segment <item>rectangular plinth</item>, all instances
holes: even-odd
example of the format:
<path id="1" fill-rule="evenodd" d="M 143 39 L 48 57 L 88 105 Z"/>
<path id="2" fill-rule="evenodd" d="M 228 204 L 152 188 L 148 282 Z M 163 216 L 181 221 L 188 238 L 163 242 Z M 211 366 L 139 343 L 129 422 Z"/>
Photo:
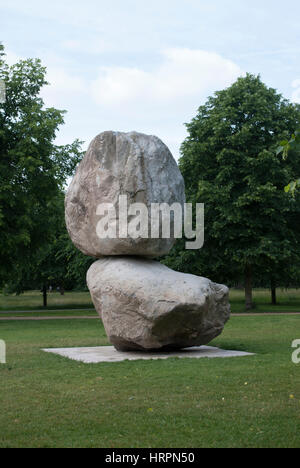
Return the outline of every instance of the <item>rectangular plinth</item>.
<path id="1" fill-rule="evenodd" d="M 87 363 L 114 362 L 119 362 L 127 360 L 143 360 L 175 358 L 224 358 L 244 356 L 249 356 L 254 354 L 250 353 L 238 351 L 225 350 L 214 347 L 206 346 L 194 347 L 172 352 L 146 352 L 140 351 L 122 352 L 118 351 L 112 346 L 102 346 L 100 347 L 63 348 L 55 348 L 43 349 L 43 351 L 56 354 L 70 359 Z"/>

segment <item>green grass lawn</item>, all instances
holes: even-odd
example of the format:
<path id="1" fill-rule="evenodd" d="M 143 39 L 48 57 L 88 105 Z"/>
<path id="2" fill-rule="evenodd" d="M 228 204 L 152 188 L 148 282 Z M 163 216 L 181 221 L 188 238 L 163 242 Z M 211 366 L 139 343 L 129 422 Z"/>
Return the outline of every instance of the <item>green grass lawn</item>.
<path id="1" fill-rule="evenodd" d="M 80 309 L 93 308 L 93 306 L 89 292 L 66 292 L 63 296 L 56 292 L 48 294 L 48 307 L 44 309 L 42 305 L 42 294 L 38 291 L 29 291 L 18 296 L 14 295 L 6 295 L 0 294 L 0 311 L 10 310 L 12 311 L 35 310 L 39 310 L 43 309 L 49 316 L 48 310 L 55 309 L 61 311 L 61 315 L 66 315 L 68 309 L 78 309 L 78 313 L 73 314 L 78 315 L 82 314 L 87 315 L 87 312 L 80 312 Z M 300 290 L 292 289 L 277 289 L 278 303 L 276 306 L 271 305 L 270 291 L 263 289 L 255 289 L 253 295 L 256 306 L 253 312 L 300 312 Z M 230 300 L 233 313 L 240 313 L 245 312 L 244 299 L 244 290 L 230 289 Z M 88 315 L 94 314 L 90 310 Z"/>
<path id="2" fill-rule="evenodd" d="M 255 305 L 253 312 L 300 312 L 300 289 L 281 289 L 277 288 L 277 296 L 278 304 L 275 306 L 271 304 L 271 294 L 269 290 L 263 289 L 254 289 L 253 294 L 253 298 Z M 230 296 L 231 308 L 233 313 L 240 313 L 245 312 L 245 303 L 244 290 L 230 289 Z"/>
<path id="3" fill-rule="evenodd" d="M 127 361 L 120 363 L 84 364 L 41 351 L 41 347 L 62 347 L 107 345 L 107 340 L 100 320 L 74 320 L 27 322 L 0 322 L 0 338 L 7 341 L 7 364 L 0 364 L 0 447 L 149 447 L 153 448 L 228 447 L 300 447 L 300 366 L 291 362 L 291 342 L 300 337 L 300 316 L 232 317 L 220 338 L 211 343 L 226 348 L 255 352 L 255 356 L 221 359 L 176 359 L 144 361 Z"/>
<path id="4" fill-rule="evenodd" d="M 78 291 L 67 292 L 63 295 L 57 292 L 48 293 L 48 307 L 43 309 L 43 302 L 42 293 L 39 291 L 28 291 L 20 295 L 8 295 L 0 294 L 0 310 L 13 310 L 17 311 L 24 310 L 31 310 L 44 309 L 45 311 L 53 309 L 63 310 L 70 309 L 93 308 L 93 306 L 89 292 L 76 292 Z"/>
<path id="5" fill-rule="evenodd" d="M 78 309 L 74 310 L 70 309 L 60 309 L 58 310 L 54 310 L 48 311 L 46 310 L 43 312 L 38 311 L 22 312 L 15 311 L 6 313 L 0 311 L 0 318 L 6 318 L 15 317 L 13 318 L 34 317 L 38 318 L 45 317 L 57 317 L 55 316 L 64 317 L 80 317 L 93 316 L 98 317 L 97 311 L 93 310 L 82 310 Z"/>

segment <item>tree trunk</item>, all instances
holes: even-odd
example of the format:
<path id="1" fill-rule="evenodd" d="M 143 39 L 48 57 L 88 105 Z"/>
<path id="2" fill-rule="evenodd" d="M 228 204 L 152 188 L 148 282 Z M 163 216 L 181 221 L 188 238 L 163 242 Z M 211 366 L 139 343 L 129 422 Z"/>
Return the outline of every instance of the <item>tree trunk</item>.
<path id="1" fill-rule="evenodd" d="M 245 269 L 245 304 L 246 310 L 250 310 L 253 308 L 252 291 L 252 268 L 251 266 L 247 266 Z"/>
<path id="2" fill-rule="evenodd" d="M 47 307 L 47 287 L 45 283 L 43 286 L 43 306 L 46 307 Z"/>
<path id="3" fill-rule="evenodd" d="M 276 284 L 274 280 L 272 278 L 271 280 L 271 299 L 272 305 L 277 305 L 276 288 Z"/>

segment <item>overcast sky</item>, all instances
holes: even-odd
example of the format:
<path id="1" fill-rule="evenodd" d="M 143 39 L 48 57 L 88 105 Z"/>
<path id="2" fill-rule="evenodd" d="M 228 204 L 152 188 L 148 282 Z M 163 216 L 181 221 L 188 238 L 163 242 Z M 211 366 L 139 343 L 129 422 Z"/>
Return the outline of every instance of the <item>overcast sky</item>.
<path id="1" fill-rule="evenodd" d="M 138 131 L 159 136 L 170 148 L 177 160 L 179 153 L 179 147 L 186 135 L 184 124 L 195 115 L 198 107 L 204 103 L 209 95 L 229 85 L 246 72 L 259 73 L 266 84 L 275 88 L 289 99 L 300 103 L 300 0 L 92 0 L 47 0 L 0 0 L 0 39 L 6 48 L 9 64 L 21 58 L 39 57 L 48 70 L 48 80 L 51 84 L 42 92 L 46 105 L 68 110 L 66 123 L 60 130 L 57 140 L 59 144 L 71 143 L 76 137 L 86 142 L 84 149 L 93 137 L 104 130 Z"/>

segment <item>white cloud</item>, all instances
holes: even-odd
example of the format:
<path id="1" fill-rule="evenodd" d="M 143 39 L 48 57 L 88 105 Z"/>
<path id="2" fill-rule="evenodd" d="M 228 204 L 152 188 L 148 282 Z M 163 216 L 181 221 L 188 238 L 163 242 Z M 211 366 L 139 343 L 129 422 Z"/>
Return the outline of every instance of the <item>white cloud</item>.
<path id="1" fill-rule="evenodd" d="M 67 63 L 58 59 L 58 57 L 52 56 L 45 56 L 42 61 L 42 66 L 46 66 L 47 71 L 46 78 L 49 84 L 41 89 L 41 94 L 46 106 L 50 107 L 54 106 L 55 107 L 61 108 L 70 104 L 75 100 L 78 95 L 89 94 L 89 85 L 88 81 L 67 71 Z M 6 57 L 5 58 L 6 63 L 11 66 L 22 60 L 26 60 L 26 57 L 22 57 L 10 50 L 5 50 Z"/>
<path id="2" fill-rule="evenodd" d="M 89 81 L 87 77 L 78 73 L 79 71 L 77 67 L 68 59 L 51 52 L 42 56 L 42 66 L 46 67 L 46 79 L 49 84 L 41 89 L 41 95 L 47 107 L 55 107 L 59 109 L 65 109 L 71 112 L 74 107 L 74 104 L 82 97 L 86 98 L 89 92 Z"/>
<path id="3" fill-rule="evenodd" d="M 195 115 L 198 107 L 204 103 L 209 95 L 232 84 L 243 72 L 241 68 L 233 62 L 215 53 L 202 50 L 195 50 L 184 48 L 173 48 L 165 50 L 162 54 L 162 63 L 157 68 L 150 71 L 135 67 L 100 67 L 98 78 L 91 83 L 91 93 L 101 112 L 105 114 L 115 122 L 115 128 L 123 131 L 135 130 L 158 135 L 168 145 L 177 159 L 179 155 L 179 147 L 186 135 L 184 123 L 190 121 Z"/>
<path id="4" fill-rule="evenodd" d="M 152 71 L 147 71 L 137 68 L 113 67 L 101 67 L 99 76 L 92 84 L 92 93 L 97 103 L 109 107 L 122 107 L 127 104 L 134 105 L 163 105 L 180 101 L 194 101 L 195 105 L 199 104 L 199 98 L 204 98 L 212 91 L 227 86 L 241 74 L 242 70 L 233 62 L 222 57 L 218 54 L 201 50 L 181 49 L 176 48 L 163 51 L 163 63 L 156 69 Z"/>
<path id="5" fill-rule="evenodd" d="M 11 66 L 20 61 L 20 60 L 24 60 L 24 58 L 14 53 L 13 51 L 5 49 L 5 60 L 7 64 Z"/>
<path id="6" fill-rule="evenodd" d="M 86 86 L 84 81 L 82 78 L 75 76 L 69 74 L 63 70 L 60 69 L 50 68 L 47 74 L 47 78 L 54 88 L 55 87 L 56 91 L 60 92 L 64 92 L 73 93 L 82 92 L 86 91 Z"/>
<path id="7" fill-rule="evenodd" d="M 234 81 L 243 73 L 240 67 L 233 62 L 213 52 L 183 48 L 171 48 L 161 52 L 161 64 L 152 69 L 139 67 L 127 67 L 113 66 L 100 68 L 98 77 L 94 80 L 92 74 L 88 74 L 75 63 L 55 55 L 44 55 L 42 62 L 47 68 L 47 80 L 51 85 L 43 88 L 41 94 L 47 107 L 53 106 L 59 109 L 67 109 L 66 122 L 59 133 L 58 140 L 60 144 L 71 141 L 76 137 L 88 143 L 96 134 L 106 130 L 130 131 L 134 130 L 157 135 L 169 146 L 176 159 L 179 155 L 179 147 L 186 136 L 184 122 L 190 121 L 195 115 L 198 107 L 206 101 L 207 97 L 216 91 L 230 85 Z M 71 41 L 66 46 L 76 49 L 80 44 Z M 11 53 L 11 60 L 16 62 L 17 57 Z"/>

